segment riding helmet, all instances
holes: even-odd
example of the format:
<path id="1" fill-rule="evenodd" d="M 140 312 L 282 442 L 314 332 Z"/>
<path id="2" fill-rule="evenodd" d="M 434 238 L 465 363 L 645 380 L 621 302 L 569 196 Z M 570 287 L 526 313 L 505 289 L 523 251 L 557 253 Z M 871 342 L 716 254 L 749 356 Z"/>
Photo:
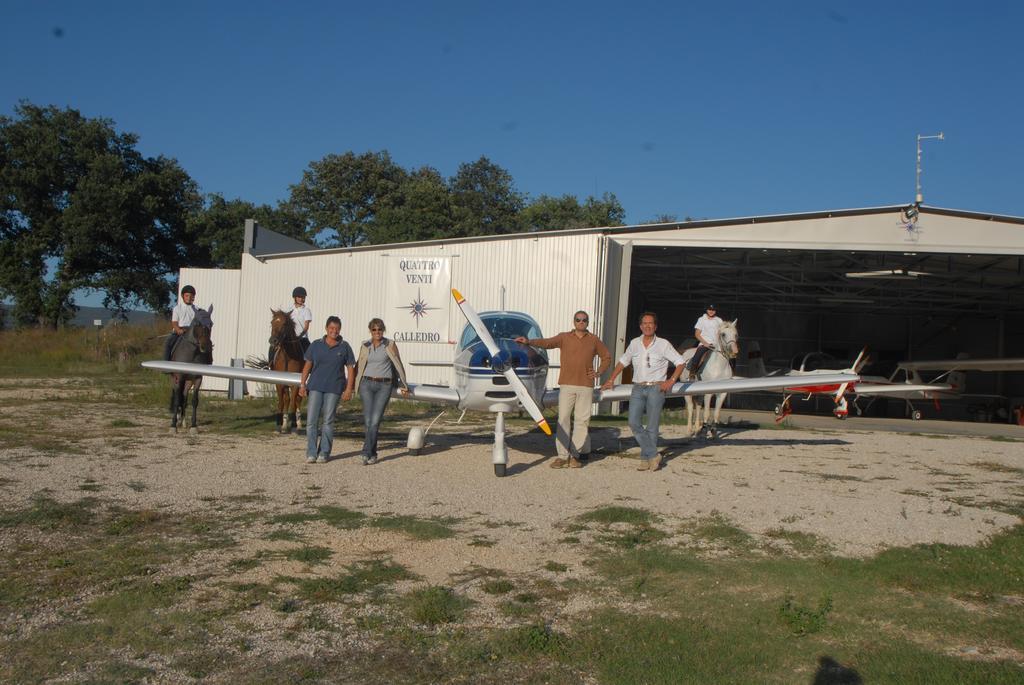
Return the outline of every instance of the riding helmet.
<path id="1" fill-rule="evenodd" d="M 300 286 L 293 289 L 292 297 L 307 297 L 307 290 L 303 287 Z"/>
<path id="2" fill-rule="evenodd" d="M 197 293 L 194 287 L 190 285 L 187 285 L 182 288 L 181 293 L 183 295 L 190 292 L 193 296 Z"/>

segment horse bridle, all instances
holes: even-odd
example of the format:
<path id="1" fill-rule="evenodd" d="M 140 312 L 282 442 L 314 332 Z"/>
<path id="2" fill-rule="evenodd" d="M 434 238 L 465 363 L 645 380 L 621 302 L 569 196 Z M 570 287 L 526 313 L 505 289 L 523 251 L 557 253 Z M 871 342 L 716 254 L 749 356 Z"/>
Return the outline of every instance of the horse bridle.
<path id="1" fill-rule="evenodd" d="M 722 355 L 728 361 L 730 361 L 738 356 L 738 352 L 734 354 L 732 353 L 731 346 L 729 352 L 725 352 L 722 348 L 726 346 L 727 341 L 725 340 L 723 330 L 720 328 L 717 335 L 716 346 L 714 349 L 715 352 Z"/>

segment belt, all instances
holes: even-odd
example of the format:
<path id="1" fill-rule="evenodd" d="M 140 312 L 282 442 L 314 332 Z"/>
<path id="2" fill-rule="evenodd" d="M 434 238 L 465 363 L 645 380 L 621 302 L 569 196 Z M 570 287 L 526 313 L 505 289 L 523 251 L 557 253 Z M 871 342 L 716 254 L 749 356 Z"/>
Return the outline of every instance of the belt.
<path id="1" fill-rule="evenodd" d="M 632 384 L 638 386 L 647 387 L 656 385 L 660 385 L 663 381 L 651 381 L 647 382 L 640 382 Z"/>
<path id="2" fill-rule="evenodd" d="M 377 382 L 385 383 L 389 383 L 393 380 L 391 378 L 383 377 L 376 377 L 364 376 L 364 379 Z"/>

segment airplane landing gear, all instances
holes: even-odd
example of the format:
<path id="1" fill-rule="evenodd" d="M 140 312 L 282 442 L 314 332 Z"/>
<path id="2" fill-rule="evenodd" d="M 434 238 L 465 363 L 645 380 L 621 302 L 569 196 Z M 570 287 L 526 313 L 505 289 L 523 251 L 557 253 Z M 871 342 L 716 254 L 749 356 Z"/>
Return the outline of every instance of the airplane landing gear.
<path id="1" fill-rule="evenodd" d="M 418 427 L 413 427 L 409 432 L 407 442 L 407 448 L 412 456 L 418 456 L 424 445 L 425 439 L 425 433 L 423 429 Z"/>
<path id="2" fill-rule="evenodd" d="M 918 420 L 922 419 L 922 412 L 919 410 L 914 410 L 911 414 L 912 421 L 913 420 Z"/>
<path id="3" fill-rule="evenodd" d="M 837 419 L 844 420 L 847 418 L 849 411 L 848 403 L 845 397 L 841 397 L 837 402 L 834 410 L 834 414 Z"/>
<path id="4" fill-rule="evenodd" d="M 507 447 L 505 443 L 504 418 L 505 413 L 500 411 L 496 413 L 496 418 L 494 438 L 494 444 L 492 450 L 492 460 L 494 467 L 494 472 L 496 477 L 505 477 L 508 460 L 507 451 Z"/>

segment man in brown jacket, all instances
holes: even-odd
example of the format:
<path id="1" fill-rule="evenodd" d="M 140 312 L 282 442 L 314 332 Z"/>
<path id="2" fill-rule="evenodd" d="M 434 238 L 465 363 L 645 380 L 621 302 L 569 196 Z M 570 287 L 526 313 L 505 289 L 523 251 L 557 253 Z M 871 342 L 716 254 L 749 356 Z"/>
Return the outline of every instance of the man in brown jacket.
<path id="1" fill-rule="evenodd" d="M 611 356 L 607 348 L 599 338 L 588 331 L 589 315 L 583 310 L 575 312 L 573 330 L 548 338 L 536 339 L 516 338 L 516 342 L 548 349 L 557 348 L 561 350 L 559 381 L 559 407 L 556 440 L 557 458 L 550 463 L 553 468 L 579 468 L 589 456 L 590 450 L 589 425 L 592 409 L 595 380 L 610 366 Z M 594 369 L 594 357 L 600 357 L 599 369 Z M 572 429 L 570 441 L 570 419 L 572 415 Z"/>

